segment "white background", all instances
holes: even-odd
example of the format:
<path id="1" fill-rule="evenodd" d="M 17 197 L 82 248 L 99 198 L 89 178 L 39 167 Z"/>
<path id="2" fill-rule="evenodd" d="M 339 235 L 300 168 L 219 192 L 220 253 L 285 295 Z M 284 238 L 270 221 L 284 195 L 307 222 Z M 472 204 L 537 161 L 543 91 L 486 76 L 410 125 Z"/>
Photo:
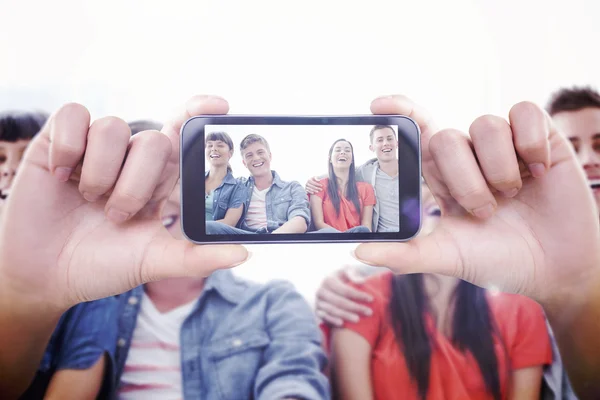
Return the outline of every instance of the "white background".
<path id="1" fill-rule="evenodd" d="M 244 176 L 250 176 L 248 169 L 243 165 L 240 149 L 240 143 L 247 134 L 257 134 L 264 137 L 267 141 L 272 154 L 271 169 L 276 171 L 283 181 L 297 181 L 304 187 L 309 178 L 328 174 L 328 159 L 330 146 L 337 140 L 342 138 L 348 140 L 354 148 L 355 166 L 359 166 L 376 156 L 369 150 L 371 125 L 355 126 L 331 126 L 289 125 L 285 126 L 269 125 L 208 125 L 205 129 L 206 133 L 222 131 L 227 133 L 232 139 L 234 146 L 234 154 L 230 162 L 235 177 Z M 211 167 L 208 161 L 205 165 L 207 170 Z M 397 126 L 393 126 L 394 131 L 397 132 Z"/>
<path id="2" fill-rule="evenodd" d="M 456 0 L 390 1 L 306 0 L 300 2 L 255 0 L 173 0 L 168 2 L 119 0 L 88 1 L 76 0 L 0 0 L 0 108 L 42 108 L 50 110 L 69 100 L 87 104 L 94 118 L 110 114 L 129 120 L 140 118 L 165 119 L 191 95 L 198 93 L 217 93 L 229 99 L 232 113 L 303 114 L 367 114 L 371 99 L 381 94 L 404 93 L 427 107 L 441 127 L 467 128 L 474 118 L 486 112 L 506 116 L 510 106 L 519 100 L 533 100 L 543 105 L 552 91 L 564 85 L 585 84 L 600 86 L 599 18 L 600 4 L 597 0 Z M 242 275 L 261 281 L 273 278 L 289 278 L 310 301 L 322 277 L 349 260 L 350 245 L 274 245 L 252 247 L 254 260 L 236 270 Z"/>

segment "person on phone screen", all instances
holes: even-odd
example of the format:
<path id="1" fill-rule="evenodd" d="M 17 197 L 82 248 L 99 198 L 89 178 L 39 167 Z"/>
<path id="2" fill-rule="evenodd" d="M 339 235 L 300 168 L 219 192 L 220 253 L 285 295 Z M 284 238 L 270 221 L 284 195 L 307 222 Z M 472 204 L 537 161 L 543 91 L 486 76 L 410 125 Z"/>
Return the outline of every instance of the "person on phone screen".
<path id="1" fill-rule="evenodd" d="M 245 187 L 233 177 L 232 171 L 229 161 L 233 155 L 234 148 L 232 140 L 228 134 L 224 132 L 211 132 L 206 136 L 205 143 L 205 149 L 206 157 L 210 170 L 205 173 L 205 199 L 206 221 L 216 221 L 232 227 L 237 225 L 242 215 L 244 203 L 246 199 Z"/>
<path id="2" fill-rule="evenodd" d="M 373 187 L 367 182 L 357 182 L 355 175 L 356 174 L 353 148 L 351 143 L 344 139 L 337 139 L 329 149 L 328 162 L 328 177 L 318 181 L 324 189 L 310 196 L 310 202 L 313 221 L 318 233 L 339 232 L 354 233 L 371 232 L 372 226 L 373 206 L 377 203 Z"/>
<path id="3" fill-rule="evenodd" d="M 370 149 L 376 157 L 356 168 L 355 175 L 356 181 L 368 183 L 374 189 L 377 201 L 373 206 L 371 232 L 398 232 L 400 217 L 400 200 L 398 170 L 398 143 L 396 132 L 391 126 L 383 125 L 375 125 L 369 133 L 370 141 Z M 306 191 L 311 195 L 319 195 L 325 188 L 323 181 L 312 177 L 306 184 Z"/>
<path id="4" fill-rule="evenodd" d="M 60 315 L 75 304 L 123 293 L 151 282 L 183 278 L 212 276 L 213 271 L 238 266 L 249 258 L 248 250 L 238 245 L 198 245 L 174 238 L 164 227 L 159 213 L 177 182 L 179 167 L 179 131 L 189 116 L 228 113 L 228 102 L 216 96 L 196 96 L 185 103 L 185 108 L 159 131 L 142 132 L 133 140 L 126 123 L 116 117 L 98 119 L 90 126 L 90 112 L 79 104 L 69 104 L 59 109 L 28 149 L 17 180 L 12 187 L 0 229 L 0 339 L 0 392 L 12 398 L 26 388 Z M 509 110 L 509 120 L 488 114 L 475 119 L 467 134 L 449 129 L 438 131 L 423 109 L 404 96 L 381 96 L 370 103 L 374 115 L 402 114 L 413 118 L 421 128 L 423 175 L 440 206 L 442 214 L 434 231 L 405 243 L 368 243 L 359 245 L 352 253 L 358 261 L 375 266 L 386 266 L 396 274 L 426 273 L 460 278 L 482 287 L 496 286 L 499 290 L 527 295 L 542 305 L 555 333 L 571 381 L 581 398 L 598 398 L 600 358 L 596 341 L 599 331 L 600 233 L 598 211 L 584 174 L 566 137 L 561 136 L 546 113 L 530 101 L 518 103 Z M 225 354 L 241 355 L 255 343 L 232 337 L 212 352 L 211 359 L 220 361 Z M 182 351 L 182 364 L 193 370 L 203 364 L 190 352 Z M 38 243 L 44 251 L 23 251 Z M 44 202 L 38 200 L 39 193 L 44 193 Z M 76 173 L 82 165 L 84 174 Z"/>
<path id="5" fill-rule="evenodd" d="M 237 227 L 232 227 L 217 221 L 208 221 L 206 225 L 207 234 L 238 234 L 271 233 L 277 234 L 286 233 L 305 233 L 310 225 L 311 218 L 308 197 L 305 191 L 297 181 L 283 181 L 275 171 L 271 169 L 272 156 L 268 142 L 261 136 L 254 134 L 250 134 L 243 139 L 240 146 L 243 163 L 252 175 L 248 178 L 237 178 L 245 187 L 245 194 L 244 211 Z"/>
<path id="6" fill-rule="evenodd" d="M 546 109 L 561 134 L 568 138 L 584 171 L 599 210 L 600 207 L 600 94 L 591 87 L 574 87 L 570 88 L 562 88 L 553 93 L 547 104 Z M 353 300 L 368 300 L 371 296 L 359 290 L 359 284 L 353 288 L 347 287 L 345 281 L 350 280 L 358 284 L 364 281 L 365 277 L 374 272 L 379 272 L 375 268 L 365 266 L 358 268 L 353 268 L 328 277 L 319 288 L 321 300 L 317 303 L 317 313 L 325 323 L 323 328 L 327 335 L 329 326 L 341 326 L 345 321 L 356 321 L 364 315 L 370 315 L 371 310 L 362 304 L 360 305 Z M 553 329 L 548 321 L 547 326 L 553 348 L 553 364 L 545 366 L 541 397 L 545 399 L 577 399 L 564 367 Z M 348 301 L 335 301 L 335 304 L 326 300 L 338 296 Z"/>
<path id="7" fill-rule="evenodd" d="M 444 398 L 477 399 L 539 399 L 543 367 L 552 362 L 552 354 L 542 309 L 537 303 L 523 296 L 491 292 L 456 278 L 427 274 L 396 275 L 386 272 L 372 277 L 359 287 L 374 298 L 370 305 L 374 314 L 357 322 L 346 322 L 343 327 L 333 329 L 331 346 L 333 378 L 336 383 L 336 392 L 341 398 L 366 400 L 373 399 L 439 399 Z M 424 225 L 421 232 L 425 235 L 432 230 L 441 212 L 424 184 L 423 193 Z"/>

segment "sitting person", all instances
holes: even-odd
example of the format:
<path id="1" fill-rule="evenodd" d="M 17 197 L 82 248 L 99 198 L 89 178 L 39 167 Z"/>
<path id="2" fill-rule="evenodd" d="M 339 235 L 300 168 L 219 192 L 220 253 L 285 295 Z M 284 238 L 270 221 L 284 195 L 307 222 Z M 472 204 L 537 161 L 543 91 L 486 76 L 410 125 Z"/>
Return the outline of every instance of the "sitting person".
<path id="1" fill-rule="evenodd" d="M 373 188 L 369 183 L 356 181 L 355 174 L 355 165 L 353 148 L 351 143 L 344 139 L 339 139 L 333 143 L 329 151 L 328 163 L 329 177 L 323 179 L 319 182 L 323 187 L 322 191 L 310 196 L 310 203 L 313 220 L 318 233 L 343 232 L 351 233 L 356 232 L 370 232 L 372 228 L 373 207 L 376 203 L 375 194 Z"/>
<path id="2" fill-rule="evenodd" d="M 23 112 L 5 111 L 0 114 L 0 211 L 10 192 L 11 186 L 26 149 L 32 139 L 41 129 L 48 117 L 46 114 L 39 112 Z"/>
<path id="3" fill-rule="evenodd" d="M 208 278 L 188 278 L 168 279 L 148 283 L 120 296 L 118 318 L 113 323 L 119 328 L 113 381 L 118 385 L 112 389 L 119 399 L 175 398 L 224 399 L 285 399 L 320 400 L 330 398 L 329 382 L 322 372 L 327 360 L 321 345 L 321 335 L 311 310 L 305 299 L 287 282 L 275 282 L 263 285 L 249 282 L 236 277 L 228 269 L 213 272 Z M 163 211 L 163 224 L 176 239 L 184 240 L 179 223 L 180 214 L 179 185 L 176 186 Z"/>
<path id="4" fill-rule="evenodd" d="M 344 399 L 458 399 L 539 399 L 544 367 L 552 362 L 552 351 L 543 312 L 538 304 L 523 296 L 491 292 L 456 278 L 430 274 L 395 275 L 387 272 L 373 275 L 360 289 L 371 296 L 372 315 L 357 322 L 345 321 L 343 328 L 334 328 L 331 336 L 332 368 L 337 393 Z M 426 234 L 432 230 L 439 216 L 439 209 L 429 191 L 423 188 L 424 225 L 421 234 Z"/>
<path id="5" fill-rule="evenodd" d="M 247 167 L 251 175 L 248 179 L 238 178 L 245 188 L 245 196 L 244 211 L 237 227 L 232 227 L 218 221 L 207 221 L 206 226 L 207 234 L 239 234 L 272 233 L 276 234 L 289 233 L 305 233 L 310 223 L 310 212 L 307 194 L 299 183 L 295 181 L 287 182 L 282 180 L 276 172 L 271 170 L 272 156 L 268 142 L 260 135 L 250 134 L 243 139 L 240 146 L 243 164 Z"/>
<path id="6" fill-rule="evenodd" d="M 365 226 L 370 226 L 372 232 L 398 232 L 400 219 L 400 199 L 398 169 L 398 141 L 395 130 L 391 126 L 377 125 L 370 130 L 370 144 L 369 148 L 376 157 L 357 167 L 353 173 L 359 183 L 368 183 L 377 194 L 377 201 L 372 208 L 372 224 Z M 306 182 L 306 191 L 311 195 L 317 195 L 321 197 L 326 189 L 323 184 L 323 180 L 313 177 Z"/>
<path id="7" fill-rule="evenodd" d="M 207 161 L 210 166 L 210 170 L 205 173 L 206 221 L 216 221 L 234 227 L 239 221 L 243 211 L 243 206 L 246 199 L 246 191 L 244 186 L 233 177 L 231 168 L 229 162 L 233 154 L 233 141 L 227 133 L 223 132 L 212 132 L 206 136 L 205 143 L 205 150 Z"/>
<path id="8" fill-rule="evenodd" d="M 87 399 L 104 398 L 107 385 L 105 376 L 110 367 L 108 355 L 113 353 L 116 331 L 111 329 L 111 325 L 107 324 L 109 317 L 114 315 L 115 298 L 107 298 L 76 305 L 63 314 L 49 340 L 33 381 L 20 398 L 24 400 L 39 399 L 61 399 L 68 398 Z M 47 115 L 40 112 L 5 112 L 0 115 L 0 167 L 2 171 L 0 178 L 0 202 L 4 202 L 7 198 L 27 146 L 46 122 Z"/>

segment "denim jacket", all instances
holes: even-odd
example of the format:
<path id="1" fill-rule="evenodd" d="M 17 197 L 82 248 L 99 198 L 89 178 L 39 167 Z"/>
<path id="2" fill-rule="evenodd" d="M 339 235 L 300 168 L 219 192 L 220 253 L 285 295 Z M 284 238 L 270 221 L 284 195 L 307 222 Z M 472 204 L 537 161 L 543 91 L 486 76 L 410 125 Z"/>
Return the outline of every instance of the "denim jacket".
<path id="1" fill-rule="evenodd" d="M 232 173 L 229 172 L 218 187 L 214 190 L 213 203 L 213 219 L 215 222 L 224 218 L 228 209 L 231 208 L 237 208 L 244 204 L 246 200 L 246 194 L 245 187 L 233 177 Z M 205 180 L 209 175 L 209 171 L 206 171 L 205 176 Z"/>
<path id="2" fill-rule="evenodd" d="M 205 287 L 194 309 L 184 322 L 181 331 L 181 365 L 183 398 L 188 399 L 227 400 L 292 398 L 306 400 L 326 400 L 330 398 L 329 381 L 322 372 L 326 363 L 326 357 L 321 345 L 322 338 L 311 309 L 302 296 L 295 291 L 291 284 L 284 282 L 274 282 L 263 285 L 248 282 L 235 277 L 230 270 L 215 271 L 206 281 Z M 141 286 L 120 296 L 120 311 L 116 359 L 116 376 L 114 382 L 118 382 L 123 372 L 141 301 L 143 290 Z M 116 396 L 117 384 L 113 390 Z"/>
<path id="3" fill-rule="evenodd" d="M 21 397 L 21 399 L 39 399 L 43 398 L 52 377 L 58 370 L 83 370 L 91 368 L 103 354 L 107 354 L 111 359 L 115 351 L 116 335 L 116 326 L 113 321 L 117 310 L 117 299 L 112 297 L 78 304 L 70 309 L 62 315 L 50 339 L 35 377 L 28 389 Z M 98 398 L 105 398 L 110 388 L 110 380 L 108 376 L 112 374 L 110 362 L 106 367 L 107 377 L 102 385 Z"/>
<path id="4" fill-rule="evenodd" d="M 266 196 L 267 231 L 270 232 L 274 231 L 293 218 L 299 216 L 305 219 L 308 228 L 311 219 L 309 202 L 307 193 L 301 185 L 296 181 L 286 182 L 281 180 L 276 172 L 272 170 L 273 178 L 273 183 Z M 238 225 L 240 229 L 251 231 L 252 229 L 247 226 L 245 222 L 246 215 L 252 196 L 254 188 L 254 177 L 247 178 L 237 178 L 246 187 L 246 196 L 244 213 Z"/>

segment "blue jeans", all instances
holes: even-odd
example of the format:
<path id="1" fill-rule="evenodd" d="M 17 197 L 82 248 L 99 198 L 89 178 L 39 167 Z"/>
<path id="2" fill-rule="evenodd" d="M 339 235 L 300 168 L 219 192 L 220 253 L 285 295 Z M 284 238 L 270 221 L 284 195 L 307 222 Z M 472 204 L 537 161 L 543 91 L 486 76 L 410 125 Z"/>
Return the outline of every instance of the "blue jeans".
<path id="1" fill-rule="evenodd" d="M 206 221 L 206 233 L 209 235 L 225 235 L 248 234 L 263 234 L 270 233 L 264 228 L 257 231 L 250 231 L 244 230 L 234 227 L 228 225 L 220 222 L 212 221 Z"/>
<path id="2" fill-rule="evenodd" d="M 357 226 L 349 229 L 343 232 L 331 227 L 324 228 L 316 231 L 311 232 L 314 233 L 366 233 L 371 232 L 367 227 L 360 225 L 362 226 Z"/>

